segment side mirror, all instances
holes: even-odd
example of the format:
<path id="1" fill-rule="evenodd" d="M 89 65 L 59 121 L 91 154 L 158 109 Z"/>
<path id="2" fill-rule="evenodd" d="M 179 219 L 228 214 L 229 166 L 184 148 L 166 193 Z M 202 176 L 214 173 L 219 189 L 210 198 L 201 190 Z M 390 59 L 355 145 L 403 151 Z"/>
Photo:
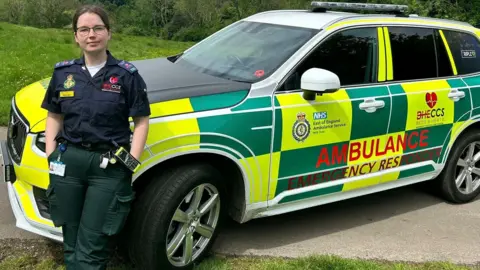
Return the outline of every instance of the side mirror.
<path id="1" fill-rule="evenodd" d="M 301 81 L 301 88 L 304 92 L 303 96 L 305 100 L 315 100 L 315 97 L 317 94 L 330 93 L 336 92 L 341 86 L 339 77 L 335 74 L 327 70 L 316 68 L 311 68 L 305 72 L 302 76 Z"/>

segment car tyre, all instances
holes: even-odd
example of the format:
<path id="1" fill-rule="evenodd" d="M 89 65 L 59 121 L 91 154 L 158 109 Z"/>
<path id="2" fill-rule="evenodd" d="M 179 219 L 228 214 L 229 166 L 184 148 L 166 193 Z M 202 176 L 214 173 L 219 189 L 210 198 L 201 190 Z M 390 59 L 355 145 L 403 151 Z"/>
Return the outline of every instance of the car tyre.
<path id="1" fill-rule="evenodd" d="M 445 167 L 442 172 L 438 177 L 440 190 L 441 195 L 447 200 L 453 203 L 461 204 L 470 202 L 476 198 L 480 192 L 480 133 L 476 130 L 472 130 L 458 138 L 453 146 Z"/>
<path id="2" fill-rule="evenodd" d="M 133 263 L 140 269 L 192 269 L 195 264 L 202 261 L 209 252 L 216 239 L 225 219 L 227 206 L 225 202 L 226 192 L 223 180 L 220 173 L 212 165 L 201 163 L 192 165 L 186 165 L 172 169 L 156 176 L 148 187 L 138 199 L 134 207 L 128 228 L 129 240 L 129 253 Z M 167 245 L 172 244 L 174 239 L 180 240 L 178 247 L 173 257 L 167 256 L 168 250 Z M 194 259 L 181 262 L 181 257 L 190 254 L 184 252 L 187 245 Z M 188 237 L 192 241 L 185 241 Z M 196 202 L 198 207 L 193 206 Z"/>

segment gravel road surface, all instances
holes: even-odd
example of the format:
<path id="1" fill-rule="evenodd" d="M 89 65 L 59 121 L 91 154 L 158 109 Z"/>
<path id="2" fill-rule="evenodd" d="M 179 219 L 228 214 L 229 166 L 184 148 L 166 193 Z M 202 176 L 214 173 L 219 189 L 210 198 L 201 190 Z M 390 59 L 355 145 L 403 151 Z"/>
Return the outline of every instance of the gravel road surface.
<path id="1" fill-rule="evenodd" d="M 348 257 L 409 261 L 447 260 L 455 263 L 476 264 L 480 262 L 480 200 L 464 205 L 451 205 L 425 191 L 419 186 L 413 186 L 371 195 L 279 216 L 255 220 L 242 225 L 230 222 L 220 236 L 214 248 L 217 252 L 228 254 L 248 255 L 252 254 L 273 256 L 296 257 L 314 254 L 332 254 Z M 14 219 L 8 200 L 6 186 L 0 183 L 0 243 L 4 239 L 41 239 L 39 237 L 16 228 Z M 4 139 L 6 135 L 5 128 L 0 128 L 0 139 Z"/>

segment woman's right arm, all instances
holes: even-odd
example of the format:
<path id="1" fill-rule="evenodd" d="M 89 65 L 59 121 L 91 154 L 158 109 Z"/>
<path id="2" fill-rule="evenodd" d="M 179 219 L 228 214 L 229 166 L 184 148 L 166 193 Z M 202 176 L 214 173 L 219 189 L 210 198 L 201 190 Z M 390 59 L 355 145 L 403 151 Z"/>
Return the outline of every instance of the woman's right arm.
<path id="1" fill-rule="evenodd" d="M 58 97 L 58 93 L 56 92 L 57 84 L 56 74 L 54 72 L 46 90 L 45 96 L 41 106 L 44 109 L 48 112 L 46 120 L 45 137 L 46 142 L 46 146 L 45 153 L 47 157 L 54 151 L 56 147 L 56 143 L 55 138 L 61 129 L 63 125 L 63 117 L 61 107 L 59 103 Z"/>
<path id="2" fill-rule="evenodd" d="M 46 156 L 48 157 L 55 149 L 57 145 L 55 139 L 63 124 L 63 116 L 60 114 L 49 112 L 48 113 L 46 123 L 45 137 L 46 143 Z"/>

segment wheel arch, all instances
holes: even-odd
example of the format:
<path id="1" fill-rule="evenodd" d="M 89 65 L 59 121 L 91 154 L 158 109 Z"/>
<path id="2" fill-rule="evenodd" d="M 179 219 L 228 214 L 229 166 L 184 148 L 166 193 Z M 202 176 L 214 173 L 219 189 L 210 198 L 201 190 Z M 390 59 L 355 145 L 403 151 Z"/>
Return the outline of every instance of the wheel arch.
<path id="1" fill-rule="evenodd" d="M 461 137 L 467 133 L 473 130 L 480 130 L 480 116 L 479 118 L 471 119 L 468 120 L 461 126 L 456 131 L 453 128 L 451 129 L 450 134 L 451 134 L 455 131 L 453 140 L 451 136 L 450 137 L 450 139 L 447 138 L 444 143 L 443 146 L 445 150 L 444 153 L 439 161 L 441 164 L 445 164 L 450 156 L 451 153 L 453 148 Z"/>
<path id="2" fill-rule="evenodd" d="M 246 213 L 246 204 L 249 199 L 249 187 L 247 175 L 241 165 L 234 157 L 227 153 L 212 149 L 203 149 L 205 150 L 186 151 L 170 155 L 151 165 L 137 176 L 133 180 L 133 188 L 139 197 L 153 180 L 152 175 L 167 168 L 174 168 L 174 167 L 199 161 L 211 164 L 214 168 L 218 169 L 220 173 L 227 181 L 224 182 L 226 186 L 229 199 L 228 202 L 228 213 L 231 218 L 238 222 L 242 222 Z"/>

